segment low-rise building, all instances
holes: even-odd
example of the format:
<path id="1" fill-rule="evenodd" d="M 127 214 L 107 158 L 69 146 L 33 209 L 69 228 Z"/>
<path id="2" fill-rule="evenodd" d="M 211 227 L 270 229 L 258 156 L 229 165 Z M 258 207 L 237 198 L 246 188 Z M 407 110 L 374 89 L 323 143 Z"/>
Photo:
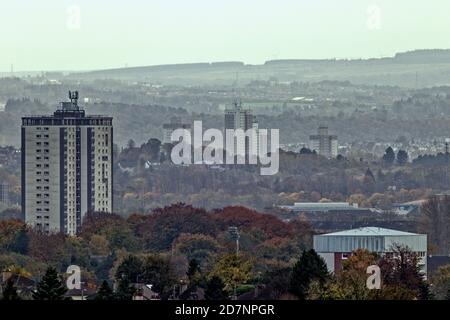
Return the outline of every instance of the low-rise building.
<path id="1" fill-rule="evenodd" d="M 318 235 L 315 235 L 313 242 L 314 249 L 325 261 L 330 272 L 337 273 L 342 269 L 343 261 L 347 259 L 351 256 L 352 252 L 358 249 L 366 249 L 371 252 L 375 252 L 381 255 L 393 253 L 392 249 L 394 245 L 399 245 L 407 247 L 418 255 L 421 273 L 426 277 L 427 271 L 427 235 L 375 227 L 366 227 L 362 228 L 354 229 Z"/>

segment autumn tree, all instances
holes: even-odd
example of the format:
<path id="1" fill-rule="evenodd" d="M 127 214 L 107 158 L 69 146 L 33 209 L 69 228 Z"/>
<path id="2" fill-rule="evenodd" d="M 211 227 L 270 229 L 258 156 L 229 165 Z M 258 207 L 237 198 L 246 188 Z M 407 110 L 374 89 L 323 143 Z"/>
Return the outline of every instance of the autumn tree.
<path id="1" fill-rule="evenodd" d="M 120 264 L 117 269 L 115 274 L 115 278 L 119 280 L 125 278 L 134 283 L 137 283 L 143 271 L 143 263 L 142 259 L 135 255 L 128 255 Z"/>
<path id="2" fill-rule="evenodd" d="M 242 254 L 237 255 L 235 254 L 227 254 L 220 257 L 216 263 L 210 277 L 219 277 L 223 281 L 224 285 L 224 289 L 229 295 L 240 285 L 247 283 L 250 279 L 252 274 L 253 262 Z"/>
<path id="3" fill-rule="evenodd" d="M 434 297 L 439 300 L 447 300 L 450 296 L 447 295 L 450 293 L 450 265 L 446 265 L 440 267 L 436 272 L 431 275 L 430 279 L 431 287 L 431 291 Z"/>
<path id="4" fill-rule="evenodd" d="M 187 257 L 188 261 L 189 260 L 195 259 L 200 265 L 204 265 L 206 263 L 219 251 L 221 247 L 219 243 L 212 236 L 201 234 L 192 234 L 182 233 L 174 242 L 174 249 Z"/>
<path id="5" fill-rule="evenodd" d="M 427 284 L 424 280 L 423 276 L 420 272 L 419 257 L 407 247 L 398 244 L 394 244 L 391 249 L 391 252 L 387 255 L 383 256 L 379 263 L 382 277 L 382 289 L 376 292 L 375 298 L 388 299 L 418 299 L 425 300 L 429 298 L 429 289 Z"/>
<path id="6" fill-rule="evenodd" d="M 363 249 L 357 249 L 343 264 L 343 269 L 323 285 L 318 281 L 313 281 L 310 286 L 308 292 L 308 299 L 327 300 L 366 300 L 371 298 L 370 295 L 371 291 L 367 288 L 366 283 L 368 276 L 366 272 L 368 266 L 376 264 L 378 258 L 375 254 Z"/>
<path id="7" fill-rule="evenodd" d="M 15 219 L 11 219 L 9 220 L 4 220 L 0 221 L 0 252 L 8 252 L 10 251 L 25 254 L 27 253 L 28 247 L 29 238 L 27 233 L 28 231 L 26 225 L 22 221 Z"/>
<path id="8" fill-rule="evenodd" d="M 182 203 L 178 203 L 167 207 L 155 209 L 151 215 L 148 215 L 146 220 L 137 230 L 138 235 L 142 236 L 145 242 L 146 249 L 161 251 L 172 248 L 174 240 L 184 233 L 211 235 L 216 235 L 216 228 L 211 216 L 206 210 L 186 205 Z"/>
<path id="9" fill-rule="evenodd" d="M 420 221 L 419 227 L 419 231 L 428 235 L 428 240 L 430 243 L 430 247 L 435 249 L 435 253 L 446 255 L 450 252 L 450 196 L 444 195 L 432 196 L 422 205 Z"/>
<path id="10" fill-rule="evenodd" d="M 152 289 L 163 297 L 168 295 L 171 291 L 174 285 L 177 284 L 177 278 L 174 266 L 171 262 L 169 257 L 165 256 L 161 254 L 153 254 L 147 255 L 144 259 L 142 269 L 142 280 L 153 285 Z"/>

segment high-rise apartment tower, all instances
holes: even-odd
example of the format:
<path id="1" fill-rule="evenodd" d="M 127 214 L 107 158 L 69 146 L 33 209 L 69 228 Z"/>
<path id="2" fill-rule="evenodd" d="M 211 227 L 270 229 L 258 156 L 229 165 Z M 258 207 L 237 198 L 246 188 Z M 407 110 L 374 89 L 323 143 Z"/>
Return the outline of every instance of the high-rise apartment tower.
<path id="1" fill-rule="evenodd" d="M 53 115 L 39 116 L 27 116 L 22 118 L 21 138 L 22 170 L 22 209 L 25 220 L 28 224 L 47 233 L 60 232 L 74 236 L 79 230 L 85 214 L 90 211 L 113 212 L 113 136 L 112 117 L 85 115 L 85 111 L 78 105 L 78 92 L 69 92 L 70 102 L 61 102 L 58 108 Z"/>

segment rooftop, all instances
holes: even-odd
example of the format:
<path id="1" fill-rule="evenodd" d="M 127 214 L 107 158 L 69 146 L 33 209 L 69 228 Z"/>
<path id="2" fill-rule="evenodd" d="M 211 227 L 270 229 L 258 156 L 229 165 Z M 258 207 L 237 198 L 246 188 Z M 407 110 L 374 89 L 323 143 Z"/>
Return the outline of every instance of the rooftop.
<path id="1" fill-rule="evenodd" d="M 376 227 L 362 227 L 364 228 L 359 228 L 324 234 L 321 236 L 406 236 L 417 235 L 419 234 L 407 232 L 389 229 Z"/>
<path id="2" fill-rule="evenodd" d="M 346 202 L 296 202 L 293 206 L 291 205 L 280 206 L 280 207 L 296 211 L 331 211 L 352 210 L 361 210 L 357 204 L 350 204 Z"/>

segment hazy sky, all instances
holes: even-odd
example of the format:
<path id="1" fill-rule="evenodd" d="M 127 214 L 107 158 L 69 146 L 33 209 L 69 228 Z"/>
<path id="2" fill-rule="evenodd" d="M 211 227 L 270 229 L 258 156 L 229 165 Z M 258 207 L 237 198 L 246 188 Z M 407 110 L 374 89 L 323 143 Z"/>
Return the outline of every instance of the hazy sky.
<path id="1" fill-rule="evenodd" d="M 270 59 L 303 58 L 350 58 L 390 56 L 397 52 L 421 48 L 450 48 L 450 1 L 445 0 L 212 0 L 0 0 L 0 71 L 8 71 L 13 63 L 16 71 L 33 70 L 74 70 L 177 63 L 235 60 L 258 64 Z"/>

